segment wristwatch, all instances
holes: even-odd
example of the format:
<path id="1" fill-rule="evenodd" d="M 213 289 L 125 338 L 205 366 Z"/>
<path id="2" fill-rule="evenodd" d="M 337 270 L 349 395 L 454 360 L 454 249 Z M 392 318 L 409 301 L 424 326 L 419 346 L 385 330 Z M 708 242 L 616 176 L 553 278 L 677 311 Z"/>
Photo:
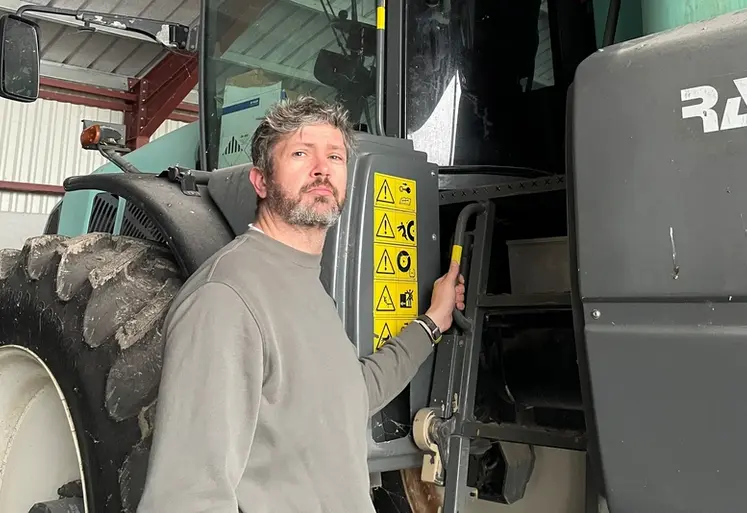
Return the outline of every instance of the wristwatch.
<path id="1" fill-rule="evenodd" d="M 417 317 L 414 321 L 423 327 L 430 337 L 433 344 L 437 343 L 442 339 L 442 334 L 439 328 L 427 315 L 424 314 Z"/>

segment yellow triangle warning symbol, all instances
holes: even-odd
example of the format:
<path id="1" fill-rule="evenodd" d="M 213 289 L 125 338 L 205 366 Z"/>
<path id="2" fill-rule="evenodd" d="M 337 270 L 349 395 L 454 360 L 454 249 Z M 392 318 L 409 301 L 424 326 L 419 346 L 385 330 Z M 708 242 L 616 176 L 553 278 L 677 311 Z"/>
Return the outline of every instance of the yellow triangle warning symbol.
<path id="1" fill-rule="evenodd" d="M 387 214 L 385 213 L 379 225 L 376 233 L 376 237 L 395 239 L 395 235 L 394 230 L 390 222 Z"/>
<path id="2" fill-rule="evenodd" d="M 378 203 L 384 203 L 393 204 L 395 203 L 393 194 L 392 193 L 387 180 L 385 179 L 382 185 L 377 194 L 376 201 Z"/>
<path id="3" fill-rule="evenodd" d="M 392 338 L 392 334 L 387 322 L 385 323 L 380 333 L 376 335 L 377 339 L 375 343 L 375 349 L 377 350 L 381 348 L 388 340 Z"/>
<path id="4" fill-rule="evenodd" d="M 385 286 L 377 302 L 376 311 L 381 312 L 395 312 L 395 307 L 394 302 L 387 286 Z"/>
<path id="5" fill-rule="evenodd" d="M 388 253 L 388 250 L 385 249 L 378 263 L 376 271 L 377 274 L 394 275 L 395 273 L 394 267 L 391 259 Z"/>

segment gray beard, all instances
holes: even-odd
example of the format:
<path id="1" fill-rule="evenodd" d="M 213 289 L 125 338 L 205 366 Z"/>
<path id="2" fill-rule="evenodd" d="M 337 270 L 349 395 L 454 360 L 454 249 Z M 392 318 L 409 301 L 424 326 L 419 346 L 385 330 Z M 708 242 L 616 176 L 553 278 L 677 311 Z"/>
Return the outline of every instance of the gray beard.
<path id="1" fill-rule="evenodd" d="M 267 184 L 267 196 L 263 202 L 268 211 L 282 219 L 289 225 L 313 228 L 331 228 L 339 219 L 344 203 L 336 200 L 337 191 L 333 189 L 333 197 L 317 197 L 312 205 L 302 204 L 301 194 L 296 198 L 292 198 L 286 195 L 277 184 L 270 180 Z M 319 204 L 328 205 L 327 209 L 318 212 L 314 207 Z M 322 184 L 319 182 L 315 182 L 310 187 Z"/>

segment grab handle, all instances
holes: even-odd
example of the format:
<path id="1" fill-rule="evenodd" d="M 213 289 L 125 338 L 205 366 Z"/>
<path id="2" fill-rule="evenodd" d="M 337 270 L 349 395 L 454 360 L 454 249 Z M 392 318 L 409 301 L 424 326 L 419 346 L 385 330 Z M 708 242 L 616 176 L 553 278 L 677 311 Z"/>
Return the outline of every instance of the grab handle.
<path id="1" fill-rule="evenodd" d="M 466 230 L 467 222 L 471 216 L 480 214 L 485 211 L 485 206 L 481 203 L 473 203 L 464 207 L 458 216 L 455 231 L 451 254 L 451 261 L 457 261 L 460 265 L 460 275 L 462 272 L 462 262 L 461 260 L 463 251 L 464 241 L 466 237 Z M 470 330 L 473 322 L 455 307 L 453 313 L 454 323 L 465 332 Z"/>

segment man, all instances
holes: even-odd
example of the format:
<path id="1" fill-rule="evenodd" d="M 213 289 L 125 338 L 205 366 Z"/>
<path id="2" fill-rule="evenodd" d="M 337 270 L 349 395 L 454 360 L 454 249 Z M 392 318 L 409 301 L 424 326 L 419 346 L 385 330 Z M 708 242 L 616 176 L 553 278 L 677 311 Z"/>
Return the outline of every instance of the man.
<path id="1" fill-rule="evenodd" d="M 453 307 L 464 308 L 464 286 L 456 265 L 435 283 L 430 307 L 423 322 L 413 322 L 375 354 L 359 360 L 331 301 L 319 280 L 321 255 L 327 229 L 336 222 L 345 203 L 348 155 L 354 137 L 344 110 L 305 97 L 272 108 L 252 138 L 252 166 L 249 176 L 259 199 L 256 223 L 207 262 L 180 291 L 166 321 L 166 349 L 150 464 L 139 513 L 237 513 L 372 513 L 367 462 L 367 425 L 372 415 L 395 397 L 407 384 L 432 350 L 432 324 L 442 331 L 451 327 Z"/>

